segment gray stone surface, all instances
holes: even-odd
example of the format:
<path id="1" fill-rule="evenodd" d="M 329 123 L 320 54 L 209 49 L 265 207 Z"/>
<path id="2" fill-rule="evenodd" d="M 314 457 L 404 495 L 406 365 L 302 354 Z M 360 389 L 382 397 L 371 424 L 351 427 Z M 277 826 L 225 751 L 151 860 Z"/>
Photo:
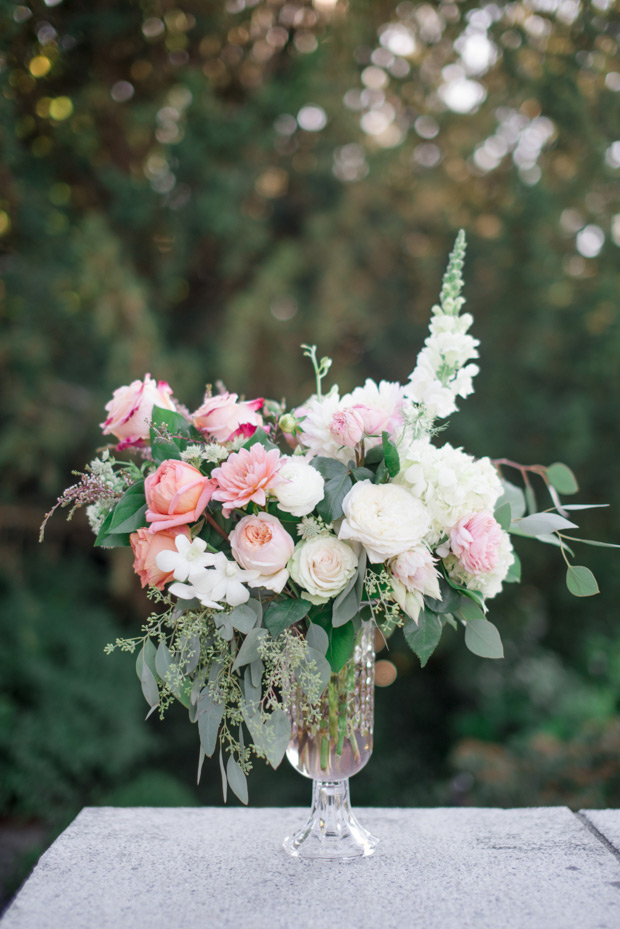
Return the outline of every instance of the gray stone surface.
<path id="1" fill-rule="evenodd" d="M 564 808 L 512 810 L 484 809 L 358 809 L 360 821 L 382 839 L 374 857 L 347 864 L 305 862 L 287 857 L 279 845 L 284 834 L 300 825 L 307 811 L 299 809 L 136 809 L 86 808 L 49 849 L 1 921 L 1 929 L 244 929 L 429 929 L 619 929 L 620 923 L 620 863 L 612 851 L 576 816 Z"/>
<path id="2" fill-rule="evenodd" d="M 618 855 L 620 861 L 620 810 L 583 810 L 579 814 L 588 821 L 604 838 L 613 848 Z"/>

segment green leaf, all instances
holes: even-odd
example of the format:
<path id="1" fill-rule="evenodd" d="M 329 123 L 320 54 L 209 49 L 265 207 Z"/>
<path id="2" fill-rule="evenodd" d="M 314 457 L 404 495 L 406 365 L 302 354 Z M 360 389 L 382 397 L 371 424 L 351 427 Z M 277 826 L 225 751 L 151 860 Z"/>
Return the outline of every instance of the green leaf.
<path id="1" fill-rule="evenodd" d="M 271 440 L 263 428 L 258 427 L 250 438 L 244 443 L 243 447 L 248 449 L 255 444 L 259 443 L 268 450 L 278 449 L 277 447 Z"/>
<path id="2" fill-rule="evenodd" d="M 467 621 L 465 632 L 465 643 L 468 649 L 473 653 L 481 657 L 492 659 L 496 659 L 503 658 L 503 648 L 500 635 L 496 627 L 490 622 L 483 618 L 474 618 Z"/>
<path id="3" fill-rule="evenodd" d="M 313 648 L 325 656 L 330 643 L 329 636 L 325 629 L 316 623 L 310 622 L 308 628 L 306 635 L 306 640 L 309 646 Z"/>
<path id="4" fill-rule="evenodd" d="M 140 681 L 143 694 L 150 708 L 153 709 L 159 705 L 159 690 L 156 678 L 145 656 L 145 651 L 149 645 L 155 650 L 150 640 L 147 640 L 137 656 L 136 665 L 136 669 L 137 675 Z"/>
<path id="5" fill-rule="evenodd" d="M 432 613 L 448 613 L 453 612 L 460 600 L 460 593 L 447 581 L 441 577 L 439 581 L 441 599 L 437 599 L 429 597 L 425 597 L 425 605 Z"/>
<path id="6" fill-rule="evenodd" d="M 348 474 L 348 468 L 341 462 L 333 458 L 319 456 L 312 459 L 311 464 L 323 477 L 326 481 Z"/>
<path id="7" fill-rule="evenodd" d="M 569 590 L 575 597 L 586 597 L 595 595 L 599 593 L 599 588 L 595 577 L 588 567 L 571 565 L 567 567 L 566 583 Z"/>
<path id="8" fill-rule="evenodd" d="M 440 641 L 443 625 L 440 616 L 429 610 L 425 610 L 419 614 L 418 624 L 412 621 L 405 626 L 403 632 L 408 645 L 420 660 L 421 667 L 425 666 Z"/>
<path id="9" fill-rule="evenodd" d="M 310 602 L 302 598 L 298 599 L 289 599 L 271 604 L 266 610 L 264 614 L 264 625 L 274 639 L 283 631 L 306 616 L 311 606 Z"/>
<path id="10" fill-rule="evenodd" d="M 504 530 L 508 530 L 512 521 L 512 512 L 510 503 L 506 502 L 497 507 L 494 514 L 495 519 Z"/>
<path id="11" fill-rule="evenodd" d="M 217 703 L 211 696 L 207 686 L 203 691 L 198 701 L 197 708 L 197 719 L 200 741 L 203 750 L 208 757 L 212 757 L 216 748 L 219 729 L 225 710 L 225 703 Z"/>
<path id="12" fill-rule="evenodd" d="M 382 432 L 382 446 L 385 464 L 390 477 L 393 478 L 397 476 L 400 471 L 400 459 L 398 451 L 395 445 L 390 440 L 388 432 Z"/>
<path id="13" fill-rule="evenodd" d="M 232 755 L 228 757 L 227 770 L 227 779 L 232 791 L 245 806 L 248 802 L 248 794 L 247 779 L 241 768 Z"/>
<path id="14" fill-rule="evenodd" d="M 114 515 L 114 510 L 110 510 L 101 527 L 94 543 L 95 547 L 104 547 L 108 548 L 126 546 L 130 546 L 129 533 L 110 533 L 109 528 Z"/>
<path id="15" fill-rule="evenodd" d="M 146 504 L 144 490 L 144 481 L 140 481 L 130 486 L 115 506 L 111 521 L 108 527 L 108 533 L 122 532 L 121 533 L 131 532 L 147 524 L 143 516 L 146 510 Z M 134 526 L 136 514 L 140 514 L 141 518 Z"/>
<path id="16" fill-rule="evenodd" d="M 158 647 L 155 656 L 155 666 L 157 673 L 162 681 L 174 696 L 187 708 L 189 708 L 191 695 L 192 681 L 187 678 L 179 683 L 179 679 L 181 672 L 178 666 L 166 644 L 162 640 Z"/>
<path id="17" fill-rule="evenodd" d="M 223 799 L 225 804 L 227 800 L 227 789 L 228 783 L 224 764 L 222 748 L 220 744 L 219 759 L 219 763 L 221 775 Z"/>
<path id="18" fill-rule="evenodd" d="M 365 480 L 375 481 L 375 472 L 365 467 L 353 467 L 350 472 L 355 481 L 357 482 Z"/>
<path id="19" fill-rule="evenodd" d="M 250 664 L 259 658 L 259 647 L 262 640 L 267 634 L 267 630 L 260 628 L 253 628 L 246 636 L 237 654 L 232 670 L 235 670 L 247 664 Z"/>
<path id="20" fill-rule="evenodd" d="M 591 505 L 583 504 L 563 504 L 562 509 L 569 511 L 573 511 L 589 509 L 596 508 L 607 508 L 611 505 L 607 504 L 589 504 Z"/>
<path id="21" fill-rule="evenodd" d="M 382 446 L 375 446 L 366 453 L 365 458 L 365 464 L 370 466 L 377 465 L 384 460 L 383 450 Z"/>
<path id="22" fill-rule="evenodd" d="M 620 548 L 619 544 L 603 542 L 595 540 L 586 539 L 580 538 L 575 538 L 573 541 L 597 547 L 609 548 L 618 549 Z"/>
<path id="23" fill-rule="evenodd" d="M 531 514 L 535 514 L 537 510 L 537 505 L 534 490 L 530 484 L 526 484 L 524 492 L 527 505 L 528 512 Z"/>
<path id="24" fill-rule="evenodd" d="M 464 597 L 460 601 L 457 611 L 466 621 L 484 619 L 485 617 L 484 612 L 479 605 Z"/>
<path id="25" fill-rule="evenodd" d="M 183 415 L 175 411 L 155 406 L 154 405 L 151 417 L 151 427 L 159 428 L 164 425 L 174 437 L 179 436 L 185 438 L 189 438 L 191 434 L 191 425 Z"/>
<path id="26" fill-rule="evenodd" d="M 260 713 L 253 709 L 246 703 L 242 703 L 241 707 L 244 720 L 252 738 L 254 745 L 265 754 L 269 764 L 275 769 L 279 766 L 285 754 L 291 735 L 291 723 L 286 713 L 280 709 L 276 709 L 267 717 L 261 717 Z"/>
<path id="27" fill-rule="evenodd" d="M 577 528 L 576 524 L 573 523 L 558 514 L 552 513 L 536 513 L 518 520 L 512 524 L 511 529 L 516 529 L 520 534 L 532 537 L 542 536 L 564 529 Z"/>
<path id="28" fill-rule="evenodd" d="M 187 420 L 180 413 L 154 406 L 151 421 L 150 437 L 151 443 L 151 452 L 155 463 L 159 465 L 164 461 L 170 459 L 179 459 L 183 450 L 187 447 L 189 438 L 191 434 L 191 427 Z M 159 436 L 157 429 L 164 425 L 171 435 L 170 439 Z"/>
<path id="29" fill-rule="evenodd" d="M 351 489 L 353 485 L 352 479 L 347 471 L 326 481 L 324 487 L 324 497 L 317 505 L 316 509 L 319 516 L 327 522 L 332 522 L 343 516 L 342 502 Z"/>
<path id="30" fill-rule="evenodd" d="M 331 676 L 332 670 L 327 657 L 322 655 L 321 652 L 310 646 L 305 651 L 307 665 L 313 662 L 320 679 L 321 689 L 321 693 L 327 685 Z M 305 682 L 301 681 L 302 688 Z"/>
<path id="31" fill-rule="evenodd" d="M 512 518 L 515 520 L 522 517 L 526 511 L 526 502 L 523 490 L 519 487 L 503 479 L 501 481 L 503 490 L 502 494 L 496 503 L 496 509 L 507 503 L 511 504 Z"/>
<path id="32" fill-rule="evenodd" d="M 246 634 L 256 625 L 257 619 L 257 612 L 250 606 L 243 604 L 233 609 L 228 616 L 228 618 L 234 629 Z"/>
<path id="33" fill-rule="evenodd" d="M 547 470 L 547 479 L 557 491 L 559 493 L 565 495 L 570 495 L 578 492 L 579 487 L 575 476 L 569 467 L 563 463 L 555 462 Z"/>
<path id="34" fill-rule="evenodd" d="M 363 592 L 364 580 L 366 572 L 366 554 L 363 549 L 359 559 L 357 571 L 347 586 L 334 600 L 332 610 L 332 626 L 338 627 L 343 625 L 355 616 L 358 612 Z"/>

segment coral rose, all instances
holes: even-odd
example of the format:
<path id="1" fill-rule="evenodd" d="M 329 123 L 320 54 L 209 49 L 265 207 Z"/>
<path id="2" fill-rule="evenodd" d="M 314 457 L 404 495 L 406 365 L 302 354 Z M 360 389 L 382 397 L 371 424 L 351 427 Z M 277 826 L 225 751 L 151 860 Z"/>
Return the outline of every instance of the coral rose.
<path id="1" fill-rule="evenodd" d="M 146 373 L 144 381 L 136 380 L 127 386 L 123 386 L 114 391 L 113 396 L 106 406 L 108 416 L 104 423 L 100 424 L 104 434 L 111 434 L 119 439 L 118 449 L 127 447 L 144 445 L 150 437 L 150 423 L 154 406 L 174 411 L 175 407 L 171 399 L 172 391 L 165 381 L 155 381 Z"/>
<path id="2" fill-rule="evenodd" d="M 145 480 L 145 493 L 147 505 L 146 518 L 151 524 L 150 529 L 152 533 L 190 523 L 197 520 L 211 498 L 216 485 L 215 481 L 202 475 L 198 469 L 187 463 L 178 460 L 168 459 L 160 464 L 157 470 Z"/>
<path id="3" fill-rule="evenodd" d="M 153 586 L 161 589 L 174 578 L 173 571 L 165 571 L 158 567 L 156 558 L 164 551 L 176 552 L 176 537 L 182 535 L 190 542 L 190 533 L 187 527 L 165 530 L 154 534 L 146 528 L 142 528 L 131 534 L 129 540 L 135 557 L 133 566 L 135 573 L 139 576 L 142 587 Z"/>
<path id="4" fill-rule="evenodd" d="M 267 513 L 260 513 L 255 516 L 249 516 L 242 518 L 230 535 L 229 539 L 233 556 L 241 567 L 260 572 L 261 577 L 251 583 L 255 587 L 265 587 L 276 592 L 280 592 L 288 579 L 287 563 L 293 552 L 295 542 L 277 517 Z"/>
<path id="5" fill-rule="evenodd" d="M 461 519 L 450 531 L 450 548 L 465 569 L 472 574 L 489 574 L 494 570 L 497 564 L 503 537 L 502 529 L 491 513 L 486 511 L 481 513 L 471 514 Z"/>
<path id="6" fill-rule="evenodd" d="M 216 442 L 227 442 L 240 435 L 250 438 L 258 426 L 262 426 L 263 422 L 262 418 L 257 412 L 262 406 L 265 401 L 261 398 L 239 403 L 237 394 L 227 392 L 211 397 L 206 395 L 202 406 L 192 414 L 192 421 L 197 429 L 213 438 Z"/>

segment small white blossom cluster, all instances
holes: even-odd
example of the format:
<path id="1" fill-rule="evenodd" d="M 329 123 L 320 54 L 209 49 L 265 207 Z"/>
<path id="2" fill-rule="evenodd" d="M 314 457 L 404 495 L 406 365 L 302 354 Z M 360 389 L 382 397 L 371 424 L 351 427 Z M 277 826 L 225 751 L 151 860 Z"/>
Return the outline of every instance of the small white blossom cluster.
<path id="1" fill-rule="evenodd" d="M 181 454 L 181 460 L 191 464 L 203 462 L 213 463 L 217 464 L 228 458 L 231 450 L 218 443 L 211 443 L 206 445 L 202 445 L 194 444 L 187 447 Z"/>

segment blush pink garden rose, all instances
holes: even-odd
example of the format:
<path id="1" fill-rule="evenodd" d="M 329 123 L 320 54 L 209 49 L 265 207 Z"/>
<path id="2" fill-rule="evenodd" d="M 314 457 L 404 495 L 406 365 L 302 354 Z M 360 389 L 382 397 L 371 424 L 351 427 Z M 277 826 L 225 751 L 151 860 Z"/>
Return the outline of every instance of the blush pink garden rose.
<path id="1" fill-rule="evenodd" d="M 259 398 L 250 401 L 238 402 L 238 394 L 225 392 L 215 396 L 205 396 L 202 406 L 192 414 L 192 420 L 195 427 L 202 432 L 210 436 L 217 442 L 227 442 L 240 435 L 250 438 L 258 427 L 263 425 L 263 419 L 257 411 L 263 406 L 264 400 Z"/>
<path id="2" fill-rule="evenodd" d="M 451 551 L 458 559 L 465 570 L 474 575 L 491 573 L 495 568 L 499 559 L 503 536 L 501 527 L 489 511 L 466 515 L 451 529 L 449 534 Z"/>
<path id="3" fill-rule="evenodd" d="M 358 445 L 361 441 L 366 430 L 363 417 L 358 409 L 354 407 L 336 411 L 332 417 L 329 426 L 329 431 L 332 437 L 343 446 L 352 448 Z"/>
<path id="4" fill-rule="evenodd" d="M 212 476 L 217 482 L 218 486 L 213 495 L 213 499 L 222 502 L 224 515 L 228 516 L 233 509 L 245 507 L 251 500 L 263 507 L 266 502 L 267 493 L 280 483 L 279 469 L 282 463 L 280 453 L 277 449 L 267 451 L 258 441 L 248 449 L 242 448 L 238 453 L 232 453 L 226 461 L 212 472 Z"/>
<path id="5" fill-rule="evenodd" d="M 171 551 L 176 553 L 176 536 L 183 535 L 190 541 L 190 532 L 188 528 L 184 527 L 168 530 L 164 530 L 154 534 L 148 529 L 142 528 L 131 534 L 129 539 L 134 555 L 134 571 L 139 576 L 142 587 L 153 586 L 161 589 L 174 578 L 173 571 L 162 571 L 157 564 L 157 556 L 164 551 Z"/>
<path id="6" fill-rule="evenodd" d="M 145 493 L 147 505 L 146 520 L 151 523 L 149 530 L 154 533 L 190 523 L 197 520 L 210 500 L 217 485 L 215 480 L 203 476 L 198 469 L 187 463 L 178 460 L 168 459 L 160 464 L 156 471 L 145 479 Z"/>
<path id="7" fill-rule="evenodd" d="M 420 547 L 414 550 L 405 551 L 389 562 L 393 578 L 392 585 L 395 599 L 403 611 L 417 622 L 421 611 L 424 607 L 424 595 L 436 599 L 441 599 L 441 594 L 439 586 L 439 574 L 434 565 L 434 560 L 430 552 L 425 547 Z"/>
<path id="8" fill-rule="evenodd" d="M 114 435 L 119 440 L 118 449 L 134 446 L 141 446 L 148 442 L 150 435 L 150 422 L 154 405 L 169 410 L 176 410 L 172 398 L 172 390 L 165 381 L 154 381 L 147 372 L 143 381 L 135 380 L 130 385 L 121 387 L 114 391 L 112 398 L 105 407 L 108 415 L 104 423 L 100 424 L 104 434 Z"/>
<path id="9" fill-rule="evenodd" d="M 241 519 L 229 537 L 232 553 L 238 564 L 245 569 L 258 571 L 261 575 L 256 581 L 252 581 L 253 587 L 265 587 L 276 592 L 281 592 L 289 577 L 286 565 L 294 550 L 294 541 L 277 517 L 267 513 L 260 513 L 255 516 L 247 516 Z"/>

